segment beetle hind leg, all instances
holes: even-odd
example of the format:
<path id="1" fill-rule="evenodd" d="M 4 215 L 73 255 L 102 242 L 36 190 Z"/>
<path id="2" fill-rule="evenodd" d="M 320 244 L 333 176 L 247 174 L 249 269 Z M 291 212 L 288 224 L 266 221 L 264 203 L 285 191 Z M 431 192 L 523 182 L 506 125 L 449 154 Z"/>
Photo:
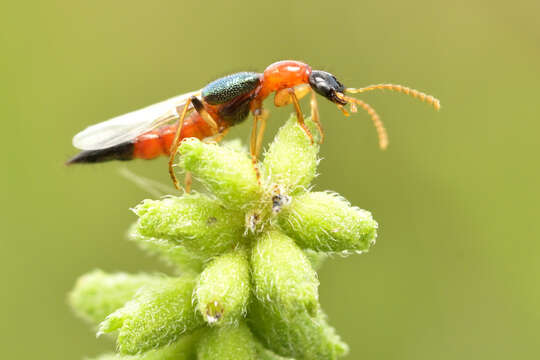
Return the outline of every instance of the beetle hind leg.
<path id="1" fill-rule="evenodd" d="M 168 165 L 169 174 L 174 185 L 177 190 L 182 190 L 180 186 L 179 182 L 174 171 L 174 160 L 180 144 L 180 137 L 185 118 L 188 112 L 191 103 L 195 97 L 190 97 L 187 101 L 181 113 L 174 139 L 172 144 L 170 150 Z"/>

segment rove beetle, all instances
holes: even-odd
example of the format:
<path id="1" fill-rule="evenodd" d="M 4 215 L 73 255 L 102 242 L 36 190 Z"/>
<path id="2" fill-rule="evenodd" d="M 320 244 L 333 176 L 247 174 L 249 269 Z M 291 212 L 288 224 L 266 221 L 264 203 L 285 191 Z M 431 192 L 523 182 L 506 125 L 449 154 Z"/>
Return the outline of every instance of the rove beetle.
<path id="1" fill-rule="evenodd" d="M 274 92 L 274 105 L 280 107 L 293 103 L 299 124 L 313 143 L 313 137 L 305 122 L 298 100 L 310 93 L 311 116 L 323 140 L 324 134 L 319 118 L 318 107 L 315 92 L 333 103 L 348 117 L 350 113 L 343 107 L 349 103 L 351 112 L 357 112 L 357 105 L 369 113 L 378 134 L 380 148 L 385 149 L 388 144 L 387 133 L 378 115 L 371 106 L 360 100 L 347 95 L 382 89 L 397 91 L 419 99 L 430 104 L 436 109 L 440 108 L 440 101 L 432 96 L 404 86 L 391 84 L 373 85 L 361 88 L 347 88 L 330 73 L 313 69 L 308 65 L 298 61 L 287 60 L 274 63 L 267 67 L 263 73 L 241 72 L 223 77 L 210 83 L 200 90 L 180 95 L 170 99 L 89 127 L 77 134 L 73 139 L 73 145 L 82 151 L 66 163 L 93 163 L 113 160 L 152 159 L 162 155 L 169 155 L 169 172 L 175 186 L 181 189 L 173 169 L 174 158 L 182 138 L 194 137 L 204 139 L 209 138 L 219 142 L 226 134 L 230 127 L 242 122 L 252 113 L 254 118 L 250 142 L 250 151 L 255 170 L 259 179 L 259 174 L 256 163 L 269 113 L 263 107 L 263 101 Z"/>

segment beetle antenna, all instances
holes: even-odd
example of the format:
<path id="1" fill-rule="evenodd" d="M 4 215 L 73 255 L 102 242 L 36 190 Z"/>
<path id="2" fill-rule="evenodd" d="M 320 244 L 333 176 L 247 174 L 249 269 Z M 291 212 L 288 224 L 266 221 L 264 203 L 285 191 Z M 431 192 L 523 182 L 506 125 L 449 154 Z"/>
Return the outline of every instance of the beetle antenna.
<path id="1" fill-rule="evenodd" d="M 387 132 L 384 126 L 382 121 L 376 111 L 368 104 L 361 100 L 351 97 L 345 95 L 337 94 L 337 96 L 350 103 L 352 112 L 356 112 L 356 105 L 360 106 L 363 109 L 370 115 L 378 135 L 379 147 L 383 150 L 387 149 L 388 143 L 388 137 Z M 338 106 L 343 111 L 344 109 L 338 105 Z"/>
<path id="2" fill-rule="evenodd" d="M 433 106 L 436 110 L 440 110 L 440 101 L 436 98 L 432 96 L 411 88 L 405 86 L 392 84 L 378 84 L 376 85 L 371 85 L 366 87 L 355 89 L 357 88 L 349 88 L 345 89 L 346 92 L 354 94 L 361 93 L 374 90 L 390 90 L 395 91 L 409 95 Z"/>

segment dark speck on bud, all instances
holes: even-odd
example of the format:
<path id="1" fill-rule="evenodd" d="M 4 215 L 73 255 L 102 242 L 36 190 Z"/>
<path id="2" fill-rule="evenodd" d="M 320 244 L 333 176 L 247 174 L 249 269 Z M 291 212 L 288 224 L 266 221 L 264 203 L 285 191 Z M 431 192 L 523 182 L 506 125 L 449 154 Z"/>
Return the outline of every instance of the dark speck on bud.
<path id="1" fill-rule="evenodd" d="M 288 205 L 291 201 L 291 200 L 290 196 L 278 194 L 279 195 L 274 195 L 272 198 L 272 210 L 274 214 L 276 214 L 280 212 L 284 206 Z"/>

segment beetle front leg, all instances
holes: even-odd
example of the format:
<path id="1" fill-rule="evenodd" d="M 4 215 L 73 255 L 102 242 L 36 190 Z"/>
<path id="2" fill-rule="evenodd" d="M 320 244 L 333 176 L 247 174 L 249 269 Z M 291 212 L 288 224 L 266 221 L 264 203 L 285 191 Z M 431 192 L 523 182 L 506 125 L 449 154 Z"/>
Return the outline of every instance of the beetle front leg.
<path id="1" fill-rule="evenodd" d="M 311 144 L 315 144 L 314 143 L 313 135 L 312 135 L 309 129 L 306 125 L 304 121 L 304 119 L 300 106 L 299 102 L 297 96 L 296 98 L 295 90 L 291 88 L 292 89 L 288 89 L 290 95 L 297 114 L 297 121 L 311 141 Z"/>
<path id="2" fill-rule="evenodd" d="M 322 125 L 320 121 L 318 106 L 315 91 L 311 90 L 310 107 L 311 105 L 311 118 L 317 127 L 320 137 L 319 145 L 320 144 L 322 144 L 324 140 L 324 133 Z"/>

